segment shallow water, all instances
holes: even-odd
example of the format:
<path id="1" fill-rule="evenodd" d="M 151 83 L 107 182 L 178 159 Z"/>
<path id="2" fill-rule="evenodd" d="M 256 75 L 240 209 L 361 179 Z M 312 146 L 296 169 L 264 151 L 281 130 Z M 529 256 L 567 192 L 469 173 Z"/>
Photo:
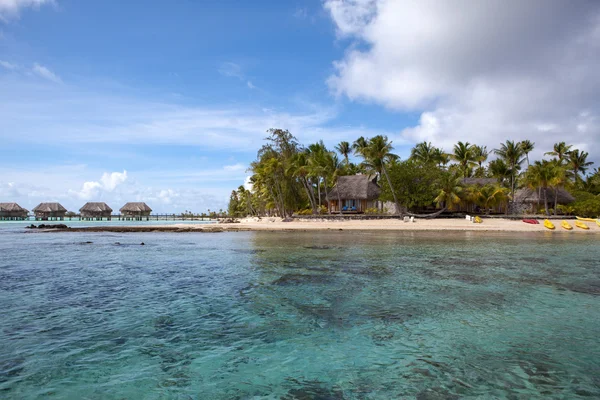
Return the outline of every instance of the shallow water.
<path id="1" fill-rule="evenodd" d="M 0 398 L 111 399 L 379 399 L 405 398 L 430 399 L 481 398 L 520 399 L 543 398 L 600 398 L 600 247 L 595 236 L 567 237 L 540 234 L 420 233 L 403 232 L 371 233 L 330 232 L 326 233 L 150 233 L 140 234 L 72 233 L 25 233 L 0 230 L 0 303 L 2 307 L 0 338 Z"/>

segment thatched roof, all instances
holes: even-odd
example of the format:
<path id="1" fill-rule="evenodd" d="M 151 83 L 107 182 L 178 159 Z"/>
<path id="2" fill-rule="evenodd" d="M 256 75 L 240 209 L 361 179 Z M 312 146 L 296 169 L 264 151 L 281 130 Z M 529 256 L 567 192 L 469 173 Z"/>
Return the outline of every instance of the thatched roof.
<path id="1" fill-rule="evenodd" d="M 41 203 L 32 210 L 35 212 L 47 213 L 56 212 L 65 212 L 68 210 L 59 203 L 57 202 L 50 202 L 48 203 Z"/>
<path id="2" fill-rule="evenodd" d="M 12 202 L 14 203 L 0 203 L 0 211 L 7 212 L 27 212 L 29 211 L 25 209 L 18 205 L 19 204 Z"/>
<path id="3" fill-rule="evenodd" d="M 334 200 L 339 198 L 344 199 L 373 200 L 378 198 L 381 191 L 380 187 L 376 183 L 376 178 L 368 175 L 355 175 L 351 176 L 342 176 L 338 177 L 335 187 L 328 193 L 329 199 Z M 339 191 L 339 197 L 338 194 L 338 189 Z"/>
<path id="4" fill-rule="evenodd" d="M 151 212 L 152 210 L 146 203 L 142 202 L 127 202 L 120 210 L 120 212 Z"/>
<path id="5" fill-rule="evenodd" d="M 91 212 L 95 213 L 106 212 L 112 212 L 113 210 L 106 203 L 102 202 L 88 202 L 78 211 L 83 212 Z"/>
<path id="6" fill-rule="evenodd" d="M 465 185 L 478 185 L 482 186 L 489 185 L 494 185 L 498 183 L 498 180 L 494 178 L 464 178 L 461 182 Z"/>
<path id="7" fill-rule="evenodd" d="M 541 197 L 538 198 L 538 190 L 534 190 L 527 188 L 516 190 L 515 195 L 515 203 L 537 203 L 538 201 L 543 204 L 544 198 L 544 190 L 541 191 Z M 558 204 L 569 204 L 575 201 L 575 198 L 567 191 L 563 188 L 558 188 Z M 547 198 L 549 202 L 553 202 L 555 197 L 554 189 L 548 187 L 547 192 Z"/>

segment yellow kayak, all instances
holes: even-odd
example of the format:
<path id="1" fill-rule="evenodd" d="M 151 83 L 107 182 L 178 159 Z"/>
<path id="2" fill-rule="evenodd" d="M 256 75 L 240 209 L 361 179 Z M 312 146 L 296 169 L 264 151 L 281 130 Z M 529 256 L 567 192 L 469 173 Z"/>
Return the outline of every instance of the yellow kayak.
<path id="1" fill-rule="evenodd" d="M 588 230 L 589 230 L 589 227 L 584 223 L 580 221 L 576 221 L 575 224 L 575 226 L 581 229 Z"/>
<path id="2" fill-rule="evenodd" d="M 546 229 L 554 230 L 555 228 L 555 226 L 550 220 L 546 219 L 544 221 L 544 227 L 548 228 Z"/>
<path id="3" fill-rule="evenodd" d="M 580 217 L 576 216 L 576 219 L 580 221 L 594 222 L 598 220 L 595 219 L 593 218 L 588 218 Z"/>
<path id="4" fill-rule="evenodd" d="M 573 228 L 567 221 L 563 220 L 561 223 L 562 228 L 566 229 L 567 230 L 572 230 Z"/>
<path id="5" fill-rule="evenodd" d="M 474 221 L 476 223 L 480 223 L 484 222 L 482 220 L 479 216 L 475 216 Z"/>

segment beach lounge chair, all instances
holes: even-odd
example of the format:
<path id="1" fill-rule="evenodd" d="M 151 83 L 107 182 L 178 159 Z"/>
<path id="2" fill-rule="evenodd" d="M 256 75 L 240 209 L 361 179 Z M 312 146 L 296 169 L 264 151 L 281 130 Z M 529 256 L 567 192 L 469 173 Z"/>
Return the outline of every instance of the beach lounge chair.
<path id="1" fill-rule="evenodd" d="M 414 216 L 411 216 L 410 218 L 410 222 L 413 222 L 414 224 L 415 220 Z"/>
<path id="2" fill-rule="evenodd" d="M 471 221 L 471 217 L 468 215 L 466 215 L 466 219 L 467 221 Z"/>
<path id="3" fill-rule="evenodd" d="M 406 215 L 403 219 L 403 220 L 405 223 L 410 221 L 410 218 L 407 216 Z"/>

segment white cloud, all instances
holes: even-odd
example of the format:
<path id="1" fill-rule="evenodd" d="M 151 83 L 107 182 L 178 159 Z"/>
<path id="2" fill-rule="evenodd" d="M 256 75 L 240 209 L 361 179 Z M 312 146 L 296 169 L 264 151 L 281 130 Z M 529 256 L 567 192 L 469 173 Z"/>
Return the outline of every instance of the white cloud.
<path id="1" fill-rule="evenodd" d="M 247 81 L 247 84 L 248 88 L 252 89 L 256 89 L 256 87 L 251 81 Z"/>
<path id="2" fill-rule="evenodd" d="M 244 75 L 242 71 L 242 69 L 240 65 L 232 62 L 225 62 L 220 65 L 220 66 L 218 70 L 220 74 L 221 74 L 228 77 L 234 77 L 239 79 L 242 80 L 244 79 Z"/>
<path id="3" fill-rule="evenodd" d="M 62 83 L 62 80 L 54 73 L 46 67 L 41 65 L 37 63 L 35 63 L 32 69 L 32 72 L 38 76 L 45 79 L 55 83 Z"/>
<path id="4" fill-rule="evenodd" d="M 231 165 L 227 165 L 222 168 L 227 171 L 243 171 L 247 169 L 247 166 L 241 163 L 236 163 L 238 164 Z"/>
<path id="5" fill-rule="evenodd" d="M 0 66 L 10 71 L 13 71 L 17 69 L 18 67 L 17 65 L 6 61 L 0 60 Z"/>
<path id="6" fill-rule="evenodd" d="M 253 190 L 253 184 L 251 180 L 251 176 L 246 176 L 245 180 L 243 185 L 246 190 L 251 191 Z"/>
<path id="7" fill-rule="evenodd" d="M 71 194 L 74 194 L 80 198 L 86 200 L 90 200 L 95 198 L 101 196 L 103 192 L 113 192 L 116 188 L 127 180 L 127 171 L 121 172 L 104 173 L 99 181 L 92 181 L 84 182 L 82 189 L 78 192 L 70 191 Z"/>
<path id="8" fill-rule="evenodd" d="M 55 4 L 55 0 L 0 0 L 0 20 L 7 21 L 11 18 L 18 18 L 21 10 L 27 8 L 39 9 L 40 6 L 47 4 Z"/>
<path id="9" fill-rule="evenodd" d="M 415 142 L 426 140 L 448 148 L 459 139 L 495 147 L 504 139 L 521 140 L 527 138 L 535 141 L 540 152 L 559 140 L 578 141 L 600 151 L 600 125 L 598 121 L 600 106 L 600 74 L 597 67 L 600 63 L 600 2 L 580 2 L 576 8 L 567 2 L 551 0 L 490 0 L 474 4 L 470 1 L 441 2 L 434 0 L 326 0 L 324 4 L 334 22 L 340 37 L 353 39 L 343 59 L 333 63 L 336 71 L 327 81 L 333 92 L 356 101 L 376 103 L 393 110 L 422 112 L 419 125 L 403 130 L 402 134 L 406 139 Z M 581 115 L 587 109 L 588 115 Z"/>
<path id="10" fill-rule="evenodd" d="M 287 111 L 280 109 L 241 105 L 209 106 L 178 105 L 169 95 L 168 101 L 161 102 L 104 92 L 90 91 L 67 84 L 57 85 L 33 81 L 24 76 L 17 79 L 0 75 L 0 120 L 5 131 L 10 132 L 13 140 L 23 143 L 37 143 L 50 135 L 56 144 L 72 144 L 92 145 L 96 143 L 137 145 L 141 143 L 149 145 L 195 145 L 210 149 L 245 151 L 255 152 L 262 144 L 267 129 L 275 127 L 289 129 L 303 143 L 324 139 L 329 144 L 354 138 L 355 133 L 370 135 L 368 128 L 335 126 L 334 122 L 338 115 L 338 110 L 334 107 L 317 104 L 304 104 L 303 108 Z"/>

